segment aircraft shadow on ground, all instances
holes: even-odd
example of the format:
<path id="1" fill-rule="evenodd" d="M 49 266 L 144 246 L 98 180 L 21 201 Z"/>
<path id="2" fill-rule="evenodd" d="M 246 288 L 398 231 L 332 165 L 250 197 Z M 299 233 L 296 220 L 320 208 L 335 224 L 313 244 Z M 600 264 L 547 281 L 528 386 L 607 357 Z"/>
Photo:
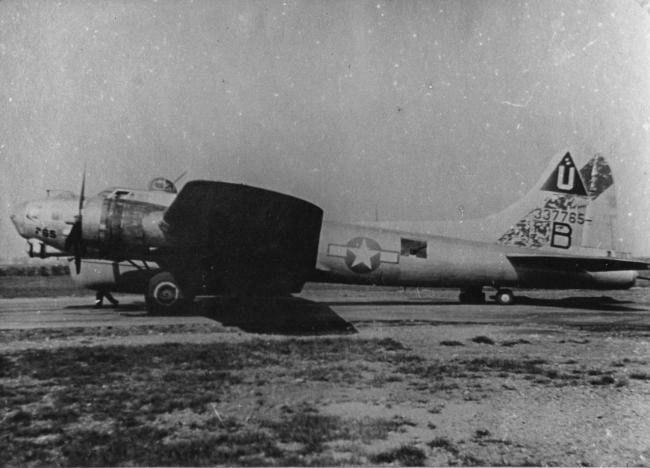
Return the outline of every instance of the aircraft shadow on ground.
<path id="1" fill-rule="evenodd" d="M 328 305 L 299 298 L 268 298 L 237 300 L 229 300 L 221 298 L 216 298 L 203 301 L 197 305 L 197 310 L 200 315 L 219 322 L 223 325 L 237 327 L 244 331 L 254 333 L 282 334 L 291 335 L 345 334 L 358 333 L 353 325 L 345 320 L 333 311 Z"/>
<path id="2" fill-rule="evenodd" d="M 327 304 L 292 297 L 290 298 L 268 298 L 237 300 L 222 298 L 205 299 L 193 305 L 192 309 L 181 315 L 199 315 L 219 322 L 223 325 L 237 327 L 246 332 L 257 333 L 298 335 L 335 334 L 347 334 L 358 333 L 353 325 L 346 321 L 332 310 Z M 121 303 L 117 306 L 105 305 L 96 311 L 112 310 L 126 316 L 132 317 L 156 314 L 147 314 L 145 305 L 142 301 L 132 303 Z M 71 305 L 64 308 L 70 310 L 84 310 L 93 309 L 92 303 L 83 305 Z M 165 313 L 161 316 L 170 316 Z"/>
<path id="3" fill-rule="evenodd" d="M 362 301 L 324 301 L 320 303 L 330 306 L 409 306 L 429 306 L 452 305 L 458 305 L 459 301 L 447 300 L 438 300 L 434 301 L 430 300 L 424 300 L 415 299 L 411 300 L 384 300 Z"/>
<path id="4" fill-rule="evenodd" d="M 145 306 L 144 302 L 140 301 L 141 302 L 130 302 L 126 303 L 122 302 L 116 306 L 108 305 L 104 305 L 96 309 L 92 303 L 79 305 L 70 305 L 63 307 L 67 310 L 86 310 L 91 309 L 99 311 L 106 310 L 104 311 L 113 310 L 119 312 L 141 312 L 145 310 Z"/>
<path id="5" fill-rule="evenodd" d="M 631 307 L 625 304 L 636 304 L 632 301 L 620 301 L 607 296 L 593 297 L 593 296 L 544 299 L 517 295 L 515 306 L 520 305 L 529 305 L 545 307 L 568 308 L 607 311 L 645 311 L 646 309 L 635 307 Z M 362 301 L 330 301 L 322 302 L 330 306 L 436 306 L 453 306 L 474 305 L 472 304 L 463 304 L 458 301 L 452 300 L 384 300 Z M 486 302 L 482 305 L 493 306 L 500 306 L 493 299 L 490 294 L 486 294 Z"/>
<path id="6" fill-rule="evenodd" d="M 332 306 L 445 306 L 462 306 L 461 302 L 450 300 L 384 300 L 362 301 L 322 301 L 316 302 L 300 298 L 265 298 L 243 304 L 216 298 L 205 300 L 195 305 L 196 309 L 191 311 L 218 321 L 222 318 L 229 321 L 253 321 L 257 319 L 261 322 L 267 322 L 276 316 L 288 322 L 302 323 L 311 320 L 327 323 L 332 322 L 336 324 L 340 321 L 347 323 L 329 307 Z M 595 296 L 555 298 L 533 298 L 525 296 L 516 296 L 516 305 L 531 305 L 535 306 L 606 311 L 648 311 L 645 308 L 633 307 L 626 304 L 637 304 L 633 301 L 623 301 L 614 299 L 608 296 Z M 115 310 L 119 312 L 142 312 L 145 308 L 144 302 L 121 303 L 117 306 L 106 305 L 96 310 Z M 91 303 L 86 305 L 69 305 L 64 308 L 72 310 L 86 310 L 93 307 Z M 488 297 L 484 305 L 499 306 Z"/>
<path id="7" fill-rule="evenodd" d="M 619 311 L 623 312 L 638 311 L 647 311 L 643 308 L 629 306 L 628 304 L 636 305 L 635 301 L 621 301 L 608 296 L 601 296 L 597 297 L 591 296 L 578 296 L 553 299 L 532 298 L 525 296 L 517 296 L 516 300 L 517 304 L 538 306 L 543 307 L 550 307 L 591 310 L 606 311 Z"/>

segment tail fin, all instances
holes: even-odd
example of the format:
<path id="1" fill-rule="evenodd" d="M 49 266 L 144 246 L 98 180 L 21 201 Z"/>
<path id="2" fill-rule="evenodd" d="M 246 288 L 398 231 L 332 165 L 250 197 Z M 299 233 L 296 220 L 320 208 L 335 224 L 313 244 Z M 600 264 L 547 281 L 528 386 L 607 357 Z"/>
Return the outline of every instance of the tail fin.
<path id="1" fill-rule="evenodd" d="M 517 203 L 503 212 L 500 216 L 517 221 L 498 239 L 499 243 L 547 250 L 566 251 L 570 249 L 595 248 L 606 250 L 615 250 L 615 235 L 614 231 L 616 211 L 616 206 L 611 169 L 602 155 L 597 154 L 579 171 L 569 151 L 562 156 L 554 158 L 534 190 Z M 601 196 L 606 192 L 608 196 Z"/>

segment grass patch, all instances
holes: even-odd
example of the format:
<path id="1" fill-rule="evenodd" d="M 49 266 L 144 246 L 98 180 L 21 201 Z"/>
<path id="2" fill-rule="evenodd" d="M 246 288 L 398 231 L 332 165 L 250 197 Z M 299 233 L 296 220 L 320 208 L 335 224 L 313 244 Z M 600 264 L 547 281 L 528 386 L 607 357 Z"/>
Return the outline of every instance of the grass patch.
<path id="1" fill-rule="evenodd" d="M 250 430 L 239 427 L 222 429 L 216 428 L 197 437 L 187 438 L 169 438 L 169 430 L 155 428 L 151 426 L 141 426 L 130 428 L 116 426 L 112 432 L 107 433 L 90 430 L 79 431 L 66 438 L 61 452 L 66 461 L 65 465 L 80 466 L 116 466 L 121 464 L 154 466 L 169 465 L 179 466 L 183 465 L 240 464 L 243 458 L 251 465 L 265 463 L 269 457 L 282 457 L 282 452 L 276 447 L 271 434 L 258 430 Z"/>
<path id="2" fill-rule="evenodd" d="M 304 408 L 287 418 L 284 418 L 280 421 L 268 421 L 263 423 L 263 427 L 268 427 L 277 435 L 280 441 L 285 443 L 294 442 L 301 444 L 303 446 L 302 451 L 305 453 L 322 451 L 324 443 L 344 436 L 340 417 L 336 416 L 326 415 L 319 414 L 316 409 L 308 408 Z"/>
<path id="3" fill-rule="evenodd" d="M 501 358 L 485 357 L 481 358 L 477 358 L 467 361 L 462 361 L 470 371 L 493 370 L 513 373 L 536 374 L 543 374 L 547 371 L 540 366 L 546 363 L 546 361 L 542 359 L 533 359 L 521 360 Z"/>
<path id="4" fill-rule="evenodd" d="M 483 438 L 487 437 L 491 435 L 490 431 L 486 429 L 479 429 L 475 431 L 474 437 L 477 439 Z"/>
<path id="5" fill-rule="evenodd" d="M 3 355 L 0 355 L 0 378 L 8 376 L 13 366 L 13 362 L 7 357 Z"/>
<path id="6" fill-rule="evenodd" d="M 616 381 L 614 377 L 610 375 L 603 375 L 598 378 L 589 380 L 590 385 L 610 385 L 615 383 Z"/>
<path id="7" fill-rule="evenodd" d="M 346 440 L 355 440 L 370 444 L 371 440 L 386 439 L 389 433 L 398 430 L 406 425 L 413 425 L 410 421 L 400 417 L 390 419 L 382 418 L 345 419 L 339 416 L 327 415 L 320 414 L 317 409 L 310 406 L 302 406 L 295 411 L 290 410 L 288 416 L 279 421 L 269 421 L 263 422 L 262 426 L 269 428 L 274 432 L 281 442 L 286 443 L 296 442 L 302 445 L 301 453 L 310 453 L 323 451 L 324 443 L 339 439 Z"/>
<path id="8" fill-rule="evenodd" d="M 650 380 L 650 374 L 646 372 L 633 372 L 635 373 L 630 373 L 629 378 L 632 379 L 639 380 L 643 380 L 647 381 Z"/>
<path id="9" fill-rule="evenodd" d="M 550 367 L 550 363 L 543 359 L 517 359 L 494 357 L 487 357 L 469 359 L 461 359 L 446 361 L 439 360 L 431 362 L 420 360 L 414 360 L 398 366 L 398 372 L 419 377 L 419 379 L 412 381 L 410 385 L 417 390 L 434 392 L 455 389 L 463 385 L 447 379 L 465 378 L 470 379 L 479 379 L 486 376 L 485 372 L 502 378 L 506 378 L 514 374 L 523 376 L 523 378 L 541 384 L 557 386 L 576 385 L 588 383 L 585 379 L 586 376 L 610 376 L 606 372 L 598 370 L 586 370 L 574 369 L 570 371 Z M 604 385 L 612 383 L 608 377 L 604 379 L 596 379 L 599 383 Z"/>
<path id="10" fill-rule="evenodd" d="M 494 345 L 496 342 L 492 339 L 486 336 L 478 336 L 471 339 L 471 341 L 475 343 L 482 344 Z"/>
<path id="11" fill-rule="evenodd" d="M 447 378 L 466 378 L 479 379 L 483 377 L 482 373 L 489 372 L 494 373 L 499 377 L 506 378 L 513 374 L 522 374 L 526 379 L 533 380 L 537 378 L 542 378 L 537 382 L 547 384 L 554 380 L 555 385 L 577 384 L 580 380 L 582 372 L 575 374 L 568 374 L 555 369 L 545 367 L 547 361 L 540 359 L 525 359 L 521 360 L 495 357 L 482 357 L 468 360 L 437 361 L 429 362 L 422 360 L 413 360 L 409 363 L 400 365 L 398 371 L 416 376 L 421 379 L 412 382 L 411 386 L 420 391 L 441 391 L 459 388 L 459 384 L 455 382 L 448 382 Z"/>
<path id="12" fill-rule="evenodd" d="M 373 463 L 384 464 L 397 462 L 401 466 L 425 466 L 426 456 L 423 450 L 412 445 L 403 445 L 399 447 L 388 451 L 381 452 L 370 457 L 370 461 Z"/>
<path id="13" fill-rule="evenodd" d="M 531 342 L 525 339 L 518 339 L 516 340 L 507 340 L 501 343 L 501 346 L 506 347 L 512 347 L 516 345 L 523 344 L 531 344 Z"/>
<path id="14" fill-rule="evenodd" d="M 453 443 L 449 439 L 442 437 L 437 437 L 426 444 L 430 447 L 434 449 L 441 449 L 446 451 L 454 455 L 458 455 L 459 451 Z"/>
<path id="15" fill-rule="evenodd" d="M 329 364 L 337 376 L 335 384 L 341 386 L 367 383 L 362 376 L 347 371 L 359 363 L 386 363 L 392 367 L 411 360 L 401 344 L 389 339 L 324 338 L 309 340 L 253 340 L 245 343 L 167 344 L 140 346 L 80 347 L 22 351 L 0 358 L 0 367 L 5 379 L 0 389 L 0 399 L 4 408 L 0 414 L 0 466 L 46 465 L 89 466 L 142 465 L 289 465 L 358 464 L 358 459 L 334 460 L 324 450 L 328 442 L 339 439 L 361 443 L 384 438 L 411 422 L 402 418 L 367 418 L 359 420 L 321 414 L 310 406 L 260 411 L 251 420 L 252 410 L 239 415 L 231 408 L 238 402 L 256 405 L 265 405 L 264 392 L 257 385 L 299 386 L 305 383 L 295 382 L 293 366 L 319 368 L 319 373 L 302 373 L 304 380 L 320 384 Z M 297 445 L 298 450 L 287 449 L 283 444 Z M 217 408 L 230 414 L 221 416 Z"/>
<path id="16" fill-rule="evenodd" d="M 477 358 L 467 361 L 463 361 L 468 371 L 478 372 L 479 371 L 496 371 L 498 375 L 513 374 L 523 374 L 526 379 L 533 380 L 539 377 L 546 378 L 537 381 L 537 383 L 548 383 L 551 381 L 560 381 L 560 385 L 571 384 L 575 384 L 579 382 L 580 375 L 563 373 L 556 369 L 549 369 L 542 366 L 548 363 L 542 359 L 528 359 L 522 360 L 488 357 Z"/>
<path id="17" fill-rule="evenodd" d="M 219 322 L 195 324 L 184 323 L 165 325 L 146 325 L 86 327 L 54 328 L 16 329 L 0 330 L 0 343 L 9 343 L 15 341 L 42 341 L 62 339 L 73 337 L 115 337 L 154 334 L 188 333 L 195 334 L 203 334 L 225 332 L 225 328 Z"/>
<path id="18" fill-rule="evenodd" d="M 45 265 L 0 265 L 0 276 L 17 276 L 22 277 L 29 276 L 61 276 L 68 275 L 70 271 L 69 266 L 65 264 L 47 264 Z"/>
<path id="19" fill-rule="evenodd" d="M 616 382 L 615 387 L 619 388 L 621 387 L 628 386 L 629 384 L 629 379 L 625 377 L 621 378 L 619 378 Z"/>
<path id="20" fill-rule="evenodd" d="M 440 344 L 442 346 L 449 346 L 453 347 L 460 346 L 465 346 L 462 342 L 455 340 L 443 340 L 445 341 L 441 341 Z"/>

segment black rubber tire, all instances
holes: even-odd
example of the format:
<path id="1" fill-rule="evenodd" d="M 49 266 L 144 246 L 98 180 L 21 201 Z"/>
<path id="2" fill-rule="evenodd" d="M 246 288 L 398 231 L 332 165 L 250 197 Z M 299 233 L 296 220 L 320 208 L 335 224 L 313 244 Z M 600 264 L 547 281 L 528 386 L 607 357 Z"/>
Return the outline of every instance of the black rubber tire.
<path id="1" fill-rule="evenodd" d="M 515 297 L 512 291 L 508 289 L 499 289 L 495 296 L 495 300 L 498 304 L 503 305 L 513 305 L 515 302 Z"/>
<path id="2" fill-rule="evenodd" d="M 184 294 L 172 274 L 168 272 L 162 272 L 153 276 L 149 281 L 145 297 L 145 301 L 148 313 L 154 315 L 171 315 L 185 312 L 190 301 Z"/>

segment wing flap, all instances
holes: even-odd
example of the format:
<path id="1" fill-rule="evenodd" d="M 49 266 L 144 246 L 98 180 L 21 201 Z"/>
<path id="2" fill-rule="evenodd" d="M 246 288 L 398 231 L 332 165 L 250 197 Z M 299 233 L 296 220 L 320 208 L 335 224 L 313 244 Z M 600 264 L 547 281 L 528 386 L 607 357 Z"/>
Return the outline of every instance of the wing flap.
<path id="1" fill-rule="evenodd" d="M 549 269 L 571 271 L 586 271 L 593 272 L 616 271 L 641 270 L 650 269 L 650 263 L 636 260 L 607 257 L 573 256 L 561 255 L 508 254 L 507 257 L 515 266 L 527 268 L 540 269 Z"/>

